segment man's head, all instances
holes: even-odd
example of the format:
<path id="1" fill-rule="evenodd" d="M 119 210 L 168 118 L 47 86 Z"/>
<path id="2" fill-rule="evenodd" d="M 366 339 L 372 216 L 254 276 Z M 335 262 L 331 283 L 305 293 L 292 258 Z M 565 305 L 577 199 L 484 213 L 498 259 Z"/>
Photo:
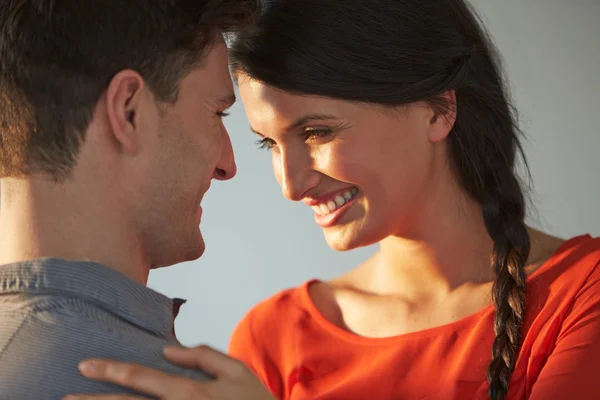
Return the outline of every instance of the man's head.
<path id="1" fill-rule="evenodd" d="M 222 33 L 239 29 L 258 8 L 258 0 L 0 0 L 0 165 L 0 177 L 8 188 L 16 182 L 42 180 L 46 186 L 69 187 L 69 192 L 82 194 L 98 192 L 98 202 L 103 204 L 107 216 L 120 214 L 121 227 L 135 240 L 126 244 L 143 253 L 146 262 L 154 266 L 167 265 L 200 257 L 204 247 L 198 228 L 200 213 L 199 204 L 212 179 L 230 179 L 236 172 L 230 140 L 221 120 L 222 113 L 235 100 L 227 66 L 227 55 Z"/>

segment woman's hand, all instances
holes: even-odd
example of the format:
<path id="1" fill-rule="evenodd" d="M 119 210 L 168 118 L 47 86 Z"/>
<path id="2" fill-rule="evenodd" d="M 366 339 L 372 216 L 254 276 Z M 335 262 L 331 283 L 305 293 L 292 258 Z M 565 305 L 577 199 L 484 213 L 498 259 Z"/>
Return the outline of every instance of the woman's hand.
<path id="1" fill-rule="evenodd" d="M 213 381 L 201 382 L 173 375 L 135 364 L 106 360 L 86 360 L 80 364 L 80 370 L 84 376 L 93 379 L 117 384 L 163 400 L 242 400 L 246 399 L 259 400 L 274 400 L 274 398 L 249 369 L 240 361 L 231 358 L 224 354 L 206 346 L 200 346 L 195 348 L 184 348 L 170 347 L 165 349 L 165 357 L 172 362 L 187 368 L 199 369 L 215 377 Z M 139 400 L 140 397 L 128 395 L 93 395 L 82 394 L 66 396 L 63 400 Z"/>

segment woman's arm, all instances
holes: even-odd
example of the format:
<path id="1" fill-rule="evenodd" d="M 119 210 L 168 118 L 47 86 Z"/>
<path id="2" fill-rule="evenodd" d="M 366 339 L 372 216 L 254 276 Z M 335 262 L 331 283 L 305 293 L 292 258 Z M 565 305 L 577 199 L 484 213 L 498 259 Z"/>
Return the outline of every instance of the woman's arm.
<path id="1" fill-rule="evenodd" d="M 597 379 L 600 368 L 600 265 L 597 265 L 575 299 L 569 313 L 566 317 L 554 348 L 531 391 L 529 400 L 562 399 L 600 399 L 600 383 Z"/>
<path id="2" fill-rule="evenodd" d="M 200 369 L 215 377 L 213 381 L 201 382 L 168 374 L 138 365 L 107 360 L 90 360 L 81 364 L 80 368 L 83 375 L 89 378 L 113 383 L 139 391 L 155 398 L 166 400 L 182 400 L 186 399 L 203 400 L 275 400 L 267 390 L 243 363 L 213 349 L 205 346 L 190 349 L 171 347 L 165 349 L 165 355 L 168 360 L 185 367 Z M 139 400 L 139 397 L 118 395 L 90 395 L 83 394 L 69 396 L 64 399 L 73 400 L 84 400 L 88 399 L 103 400 Z"/>

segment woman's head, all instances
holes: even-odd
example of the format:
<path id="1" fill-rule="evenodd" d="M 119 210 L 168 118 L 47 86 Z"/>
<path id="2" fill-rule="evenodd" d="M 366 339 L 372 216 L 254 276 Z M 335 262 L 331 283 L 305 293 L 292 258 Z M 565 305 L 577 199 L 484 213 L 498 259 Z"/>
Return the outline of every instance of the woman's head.
<path id="1" fill-rule="evenodd" d="M 346 249 L 374 242 L 386 235 L 407 233 L 419 223 L 415 219 L 431 205 L 439 188 L 454 180 L 470 198 L 480 204 L 486 227 L 494 243 L 493 266 L 497 275 L 492 295 L 497 309 L 495 325 L 497 335 L 488 377 L 493 398 L 504 398 L 520 341 L 520 326 L 523 316 L 524 264 L 529 252 L 529 240 L 524 222 L 525 200 L 513 166 L 520 146 L 518 131 L 506 94 L 495 51 L 475 15 L 463 0 L 350 0 L 334 3 L 324 0 L 270 0 L 257 24 L 244 32 L 234 41 L 231 55 L 233 72 L 238 78 L 243 101 L 253 129 L 264 135 L 264 145 L 272 145 L 275 171 L 285 195 L 292 200 L 319 201 L 330 195 L 328 202 L 343 204 L 345 195 L 351 202 L 332 216 L 316 217 L 325 227 L 328 242 L 335 248 Z"/>
<path id="2" fill-rule="evenodd" d="M 271 150 L 274 171 L 285 198 L 294 201 L 302 201 L 314 210 L 316 222 L 323 228 L 327 242 L 333 249 L 346 250 L 375 243 L 391 235 L 415 236 L 420 222 L 414 217 L 436 202 L 443 183 L 453 178 L 448 167 L 444 139 L 449 133 L 453 119 L 435 118 L 435 113 L 422 102 L 394 108 L 324 97 L 291 94 L 250 78 L 241 72 L 237 75 L 240 91 L 252 129 L 261 136 L 260 145 Z"/>
<path id="3" fill-rule="evenodd" d="M 344 1 L 335 4 L 322 0 L 269 1 L 258 24 L 242 34 L 232 47 L 232 63 L 252 128 L 266 136 L 265 143 L 273 145 L 274 167 L 285 195 L 292 200 L 311 199 L 333 201 L 328 195 L 347 187 L 358 187 L 360 200 L 353 209 L 333 224 L 326 218 L 324 222 L 327 241 L 336 249 L 348 249 L 373 243 L 391 234 L 407 234 L 419 224 L 410 218 L 423 213 L 439 187 L 438 177 L 444 183 L 451 175 L 439 176 L 451 166 L 452 174 L 471 198 L 481 203 L 491 188 L 488 182 L 497 180 L 497 169 L 491 163 L 502 163 L 510 176 L 519 142 L 493 49 L 472 13 L 462 1 L 445 0 L 415 1 Z M 335 118 L 306 120 L 307 115 L 323 118 L 324 114 Z M 289 132 L 286 128 L 299 120 L 304 121 Z"/>

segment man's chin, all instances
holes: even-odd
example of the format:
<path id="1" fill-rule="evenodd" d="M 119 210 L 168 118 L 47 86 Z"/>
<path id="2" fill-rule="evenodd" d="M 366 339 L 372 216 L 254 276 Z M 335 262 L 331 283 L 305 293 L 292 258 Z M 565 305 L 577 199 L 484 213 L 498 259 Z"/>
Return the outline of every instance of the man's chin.
<path id="1" fill-rule="evenodd" d="M 192 245 L 178 251 L 173 252 L 174 256 L 157 264 L 152 265 L 150 269 L 158 269 L 168 267 L 187 262 L 194 261 L 198 259 L 204 254 L 205 250 L 205 242 L 200 234 L 200 238 Z"/>

